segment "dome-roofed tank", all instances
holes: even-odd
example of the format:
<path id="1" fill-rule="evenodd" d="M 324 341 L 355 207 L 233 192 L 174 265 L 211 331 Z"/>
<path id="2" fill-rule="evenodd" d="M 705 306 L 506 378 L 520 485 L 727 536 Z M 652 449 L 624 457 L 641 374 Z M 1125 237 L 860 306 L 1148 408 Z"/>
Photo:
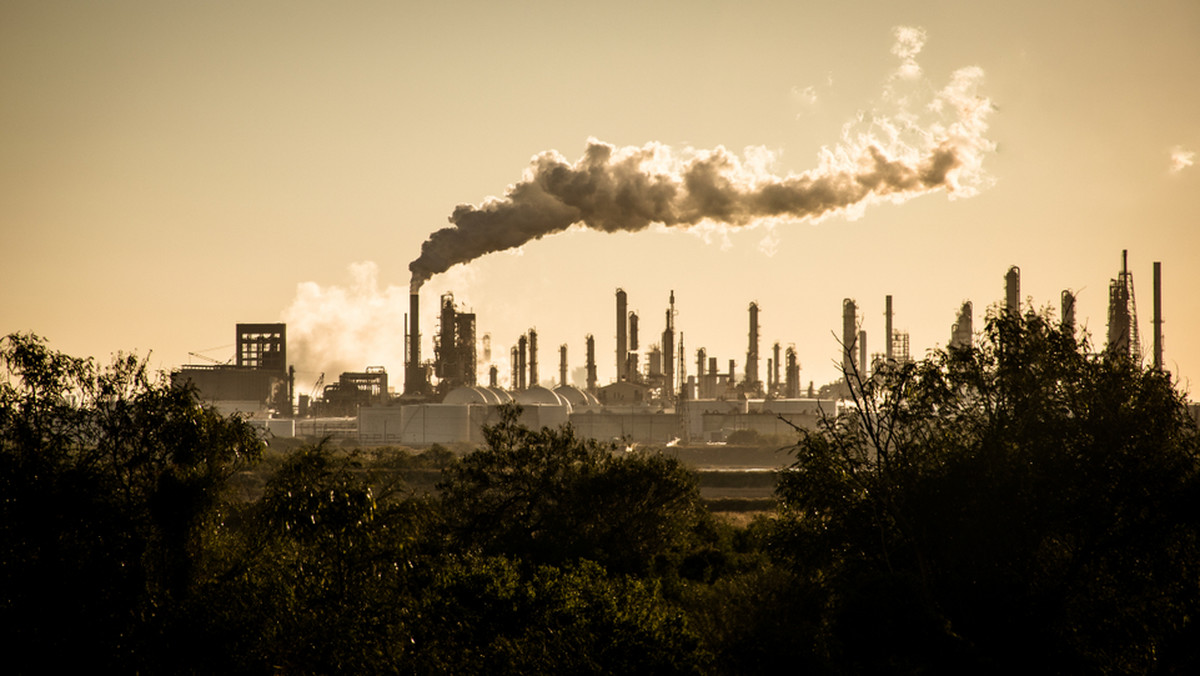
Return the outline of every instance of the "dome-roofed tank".
<path id="1" fill-rule="evenodd" d="M 516 400 L 518 404 L 529 405 L 547 405 L 570 406 L 569 402 L 551 390 L 543 386 L 538 385 L 533 387 L 528 388 L 517 393 Z"/>
<path id="2" fill-rule="evenodd" d="M 487 387 L 481 386 L 475 386 L 473 389 L 477 390 L 486 400 L 489 405 L 497 405 L 502 403 L 497 394 Z"/>
<path id="3" fill-rule="evenodd" d="M 463 386 L 455 389 L 447 394 L 442 403 L 447 404 L 467 405 L 472 404 L 485 405 L 495 402 L 489 401 L 489 397 L 482 392 L 480 388 Z"/>
<path id="4" fill-rule="evenodd" d="M 586 406 L 590 403 L 586 394 L 578 388 L 567 385 L 559 385 L 553 391 L 572 405 L 572 407 Z"/>
<path id="5" fill-rule="evenodd" d="M 495 395 L 499 403 L 503 404 L 513 402 L 513 397 L 508 392 L 498 387 L 487 387 L 486 389 L 490 392 Z"/>

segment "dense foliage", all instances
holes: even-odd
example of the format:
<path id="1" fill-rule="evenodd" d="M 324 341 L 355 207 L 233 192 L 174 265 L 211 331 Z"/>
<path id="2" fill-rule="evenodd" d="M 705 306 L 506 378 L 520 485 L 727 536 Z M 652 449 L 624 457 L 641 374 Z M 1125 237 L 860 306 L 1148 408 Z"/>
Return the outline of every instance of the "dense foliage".
<path id="1" fill-rule="evenodd" d="M 822 586 L 828 631 L 816 638 L 822 656 L 853 671 L 914 671 L 933 668 L 952 673 L 1006 673 L 1030 667 L 1057 673 L 1142 673 L 1197 665 L 1197 621 L 1200 610 L 1200 470 L 1196 426 L 1166 373 L 1144 369 L 1122 354 L 1091 355 L 1086 344 L 1041 315 L 991 317 L 978 348 L 943 351 L 919 363 L 889 364 L 869 380 L 852 379 L 853 404 L 797 444 L 795 464 L 778 489 L 784 504 L 780 545 L 795 569 Z"/>
<path id="2" fill-rule="evenodd" d="M 525 430 L 511 408 L 486 433 L 485 447 L 457 459 L 443 449 L 354 451 L 322 443 L 284 451 L 264 449 L 248 423 L 199 405 L 193 393 L 149 376 L 142 361 L 121 355 L 107 368 L 56 353 L 34 336 L 10 335 L 0 342 L 0 616 L 6 627 L 6 672 L 109 671 L 121 673 L 1002 673 L 1024 668 L 1043 672 L 1190 673 L 1200 666 L 1200 444 L 1194 422 L 1169 377 L 1115 354 L 1098 356 L 1043 315 L 992 317 L 977 347 L 936 353 L 922 362 L 884 365 L 868 380 L 848 373 L 854 398 L 794 444 L 794 464 L 779 479 L 778 511 L 737 528 L 706 511 L 693 475 L 672 458 L 652 452 L 624 452 L 578 439 L 570 429 Z M 403 478 L 435 471 L 442 477 L 434 492 L 411 489 Z"/>

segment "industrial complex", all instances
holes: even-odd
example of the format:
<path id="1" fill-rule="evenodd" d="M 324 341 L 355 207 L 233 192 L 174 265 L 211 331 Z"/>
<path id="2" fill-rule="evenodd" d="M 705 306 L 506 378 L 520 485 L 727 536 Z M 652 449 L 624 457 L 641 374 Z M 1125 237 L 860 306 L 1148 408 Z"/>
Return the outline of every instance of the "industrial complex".
<path id="1" fill-rule="evenodd" d="M 797 428 L 814 429 L 822 413 L 833 411 L 849 392 L 844 379 L 818 387 L 800 385 L 800 362 L 794 346 L 773 342 L 761 362 L 758 303 L 747 305 L 748 339 L 744 360 L 722 359 L 699 347 L 689 354 L 682 333 L 676 330 L 675 292 L 667 294 L 662 333 L 649 343 L 639 333 L 639 315 L 630 311 L 626 291 L 615 290 L 615 379 L 605 384 L 597 382 L 596 342 L 592 334 L 585 336 L 585 385 L 570 385 L 568 345 L 559 345 L 556 386 L 540 379 L 538 334 L 533 328 L 514 339 L 509 352 L 508 388 L 501 387 L 490 334 L 477 337 L 476 314 L 461 310 L 451 293 L 441 296 L 432 359 L 422 358 L 419 294 L 413 290 L 406 319 L 404 389 L 396 392 L 384 367 L 366 367 L 360 372 L 346 372 L 326 385 L 324 372 L 310 394 L 295 394 L 295 369 L 287 360 L 287 333 L 285 324 L 236 324 L 235 363 L 188 364 L 171 374 L 175 381 L 192 383 L 204 399 L 223 411 L 244 413 L 275 436 L 348 436 L 363 444 L 427 445 L 482 442 L 481 428 L 498 420 L 501 404 L 519 403 L 524 423 L 534 428 L 570 423 L 581 437 L 627 444 L 691 445 L 718 444 L 736 435 L 788 439 Z M 880 362 L 912 360 L 908 333 L 893 329 L 892 296 L 885 296 L 885 338 L 882 352 L 868 353 L 857 301 L 845 298 L 842 308 L 842 373 L 868 376 Z M 1142 358 L 1133 280 L 1123 251 L 1120 271 L 1110 282 L 1106 349 Z M 1153 343 L 1149 357 L 1155 369 L 1162 369 L 1161 265 L 1154 262 Z M 968 348 L 974 339 L 973 304 L 966 300 L 952 323 L 946 345 Z M 1005 274 L 1004 312 L 1020 312 L 1020 270 L 1014 266 Z M 1074 331 L 1075 297 L 1072 291 L 1062 291 L 1060 320 Z"/>

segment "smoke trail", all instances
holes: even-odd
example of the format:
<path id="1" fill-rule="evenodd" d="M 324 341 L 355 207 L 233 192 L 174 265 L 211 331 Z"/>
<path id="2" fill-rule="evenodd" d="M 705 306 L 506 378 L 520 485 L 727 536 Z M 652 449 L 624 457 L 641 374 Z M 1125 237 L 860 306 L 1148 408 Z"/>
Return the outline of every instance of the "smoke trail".
<path id="1" fill-rule="evenodd" d="M 653 224 L 686 228 L 705 222 L 733 228 L 780 220 L 815 221 L 834 214 L 850 212 L 881 201 L 898 202 L 940 189 L 953 196 L 970 196 L 983 183 L 982 158 L 994 145 L 983 136 L 991 103 L 976 93 L 984 72 L 974 67 L 955 71 L 949 84 L 935 95 L 925 111 L 936 118 L 923 126 L 904 109 L 893 117 L 863 116 L 843 131 L 843 140 L 833 149 L 822 149 L 816 169 L 780 177 L 770 174 L 763 163 L 741 159 L 722 147 L 704 151 L 688 149 L 678 155 L 661 143 L 619 148 L 590 138 L 582 158 L 572 164 L 555 150 L 536 155 L 519 183 L 509 186 L 504 198 L 491 198 L 480 205 L 459 205 L 448 218 L 452 225 L 434 232 L 422 246 L 421 255 L 410 264 L 413 291 L 433 275 L 491 252 L 513 248 L 579 224 L 604 232 L 639 231 Z M 915 58 L 924 43 L 924 31 L 900 27 L 894 52 L 902 61 L 896 76 L 911 81 L 921 73 Z M 865 124 L 866 131 L 851 133 Z"/>

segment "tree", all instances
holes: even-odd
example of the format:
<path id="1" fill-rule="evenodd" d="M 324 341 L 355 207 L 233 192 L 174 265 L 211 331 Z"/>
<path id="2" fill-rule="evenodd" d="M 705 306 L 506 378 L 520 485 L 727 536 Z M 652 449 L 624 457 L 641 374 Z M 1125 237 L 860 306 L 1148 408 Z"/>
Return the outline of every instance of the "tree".
<path id="1" fill-rule="evenodd" d="M 780 551 L 826 595 L 824 650 L 828 660 L 852 670 L 998 672 L 1034 665 L 1050 671 L 1138 673 L 1196 665 L 1197 613 L 1200 609 L 1200 540 L 1195 515 L 1200 504 L 1200 443 L 1185 402 L 1167 375 L 1115 354 L 1092 355 L 1086 341 L 1060 329 L 1047 314 L 991 315 L 977 347 L 938 352 L 920 363 L 887 364 L 869 380 L 848 373 L 853 401 L 796 444 L 796 460 L 779 482 L 783 519 Z"/>
<path id="2" fill-rule="evenodd" d="M 190 640 L 186 612 L 205 565 L 204 540 L 219 522 L 217 508 L 229 477 L 259 458 L 262 445 L 252 428 L 238 418 L 225 418 L 198 403 L 193 390 L 172 387 L 163 376 L 152 378 L 143 359 L 119 354 L 107 368 L 50 350 L 42 338 L 13 333 L 0 341 L 0 497 L 0 617 L 9 631 L 11 665 L 18 671 L 59 671 L 81 666 L 119 671 L 156 670 L 198 648 Z"/>
<path id="3" fill-rule="evenodd" d="M 498 424 L 484 429 L 486 446 L 447 468 L 441 485 L 442 506 L 455 546 L 520 558 L 532 564 L 561 565 L 584 559 L 595 561 L 614 574 L 644 574 L 676 553 L 703 516 L 696 480 L 676 459 L 659 454 L 619 453 L 590 441 L 576 438 L 571 428 L 530 430 L 517 424 L 519 408 L 505 407 Z"/>

